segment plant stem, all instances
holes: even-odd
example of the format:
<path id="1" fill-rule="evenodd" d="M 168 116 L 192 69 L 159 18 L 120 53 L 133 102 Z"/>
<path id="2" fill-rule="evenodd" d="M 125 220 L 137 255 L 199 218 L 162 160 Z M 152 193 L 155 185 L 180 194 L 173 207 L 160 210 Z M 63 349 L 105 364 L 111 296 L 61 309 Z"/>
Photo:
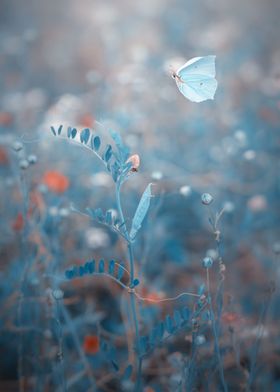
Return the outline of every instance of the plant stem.
<path id="1" fill-rule="evenodd" d="M 129 235 L 124 218 L 121 203 L 120 195 L 121 187 L 121 183 L 118 182 L 116 186 L 116 199 L 118 212 L 123 226 L 127 243 L 129 259 L 130 271 L 130 287 L 133 291 L 134 274 L 134 259 L 133 246 L 130 240 Z M 136 344 L 136 351 L 138 360 L 137 373 L 137 378 L 135 387 L 135 391 L 138 392 L 141 390 L 141 377 L 142 359 L 139 355 L 140 344 L 139 325 L 137 316 L 136 311 L 136 307 L 134 291 L 130 292 L 130 301 L 135 332 Z"/>

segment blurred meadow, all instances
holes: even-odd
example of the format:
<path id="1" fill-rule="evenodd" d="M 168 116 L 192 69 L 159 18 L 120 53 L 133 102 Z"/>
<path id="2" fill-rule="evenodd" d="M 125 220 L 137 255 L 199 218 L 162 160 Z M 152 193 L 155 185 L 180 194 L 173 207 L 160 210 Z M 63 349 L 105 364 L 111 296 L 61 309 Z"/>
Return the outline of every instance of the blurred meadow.
<path id="1" fill-rule="evenodd" d="M 0 292 L 0 392 L 40 392 L 133 391 L 137 392 L 248 391 L 280 391 L 280 295 L 279 290 L 280 262 L 280 44 L 280 2 L 276 0 L 190 0 L 108 1 L 84 0 L 35 1 L 0 0 Z M 170 66 L 177 68 L 194 56 L 216 55 L 218 89 L 214 100 L 193 104 L 181 94 L 170 74 Z M 148 208 L 134 241 L 127 235 L 144 189 L 149 192 L 145 202 Z M 140 158 L 139 168 L 127 167 L 127 159 L 137 154 Z M 122 174 L 115 179 L 111 159 L 119 159 Z M 85 128 L 98 137 L 90 148 Z M 203 194 L 214 197 L 208 206 L 200 199 Z"/>

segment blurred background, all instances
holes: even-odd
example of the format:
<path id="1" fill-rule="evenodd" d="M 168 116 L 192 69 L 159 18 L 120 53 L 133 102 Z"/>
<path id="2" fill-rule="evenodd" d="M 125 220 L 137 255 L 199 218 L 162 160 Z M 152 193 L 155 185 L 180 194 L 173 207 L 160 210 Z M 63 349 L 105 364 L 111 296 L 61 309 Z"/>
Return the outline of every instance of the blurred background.
<path id="1" fill-rule="evenodd" d="M 249 350 L 266 296 L 267 287 L 276 287 L 269 305 L 262 347 L 262 372 L 256 390 L 279 390 L 279 291 L 277 287 L 280 271 L 276 258 L 280 251 L 280 180 L 279 176 L 280 124 L 280 2 L 276 0 L 223 0 L 188 1 L 184 0 L 101 1 L 89 0 L 32 1 L 0 0 L 0 141 L 1 317 L 1 367 L 2 392 L 13 390 L 17 375 L 18 327 L 16 323 L 16 304 L 21 277 L 24 272 L 22 241 L 23 224 L 21 212 L 26 190 L 30 196 L 29 214 L 30 226 L 28 241 L 38 249 L 27 253 L 33 261 L 28 274 L 29 289 L 34 297 L 43 298 L 50 284 L 41 275 L 54 262 L 54 273 L 61 274 L 69 266 L 92 257 L 125 258 L 125 252 L 116 236 L 102 226 L 70 212 L 71 203 L 83 211 L 87 207 L 116 208 L 113 183 L 96 158 L 90 152 L 52 136 L 49 129 L 51 125 L 93 128 L 105 141 L 110 139 L 109 128 L 119 131 L 132 154 L 139 154 L 141 161 L 139 172 L 126 184 L 123 196 L 126 216 L 131 220 L 141 194 L 148 182 L 153 182 L 155 195 L 149 215 L 135 245 L 136 258 L 146 292 L 175 296 L 183 290 L 194 291 L 205 281 L 200 261 L 207 253 L 216 258 L 215 241 L 208 220 L 210 210 L 201 204 L 201 193 L 208 192 L 213 196 L 212 211 L 224 210 L 220 225 L 222 236 L 222 251 L 226 266 L 226 290 L 225 311 L 234 315 L 240 343 Z M 112 332 L 121 331 L 118 311 L 111 316 L 112 301 L 118 301 L 119 291 L 104 280 L 94 284 L 80 282 L 63 288 L 69 301 L 74 296 L 77 303 L 70 313 L 82 326 L 79 337 L 81 341 L 90 328 L 95 330 L 97 325 Z M 218 85 L 215 101 L 193 104 L 181 95 L 169 73 L 170 65 L 176 68 L 191 58 L 215 53 Z M 143 308 L 143 328 L 169 310 Z M 29 382 L 35 374 L 44 374 L 44 385 L 48 385 L 50 369 L 33 370 L 35 365 L 29 363 L 25 369 Z M 33 316 L 24 312 L 26 325 L 34 324 L 34 316 L 40 326 L 43 318 L 35 306 Z M 58 187 L 51 187 L 46 179 L 48 171 L 61 174 Z M 158 373 L 146 385 L 164 385 L 164 374 Z M 241 353 L 241 368 L 247 370 L 248 350 Z M 99 316 L 90 322 L 83 319 L 94 308 Z M 34 337 L 31 332 L 22 351 L 28 356 L 28 346 Z M 19 152 L 14 151 L 15 142 L 23 142 L 24 148 Z M 50 358 L 51 354 L 40 348 L 40 355 Z M 23 159 L 30 163 L 22 175 Z M 102 359 L 95 376 L 100 375 L 103 364 Z M 169 354 L 181 350 L 169 347 Z M 76 391 L 84 391 L 83 387 L 74 386 Z M 213 288 L 217 279 L 213 274 Z"/>

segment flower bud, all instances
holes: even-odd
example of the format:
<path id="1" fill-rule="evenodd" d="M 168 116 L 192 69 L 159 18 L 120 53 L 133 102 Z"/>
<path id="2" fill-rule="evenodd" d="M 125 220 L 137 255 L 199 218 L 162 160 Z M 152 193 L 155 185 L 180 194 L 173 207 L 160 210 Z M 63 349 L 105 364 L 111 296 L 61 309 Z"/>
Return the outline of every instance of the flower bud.
<path id="1" fill-rule="evenodd" d="M 204 258 L 202 262 L 203 267 L 207 269 L 212 267 L 213 263 L 213 259 L 212 258 L 207 256 L 207 257 Z"/>
<path id="2" fill-rule="evenodd" d="M 213 198 L 211 194 L 207 193 L 203 193 L 201 197 L 201 200 L 204 205 L 209 205 L 213 202 Z"/>
<path id="3" fill-rule="evenodd" d="M 27 169 L 29 165 L 29 162 L 25 159 L 21 159 L 19 162 L 19 167 L 23 170 Z"/>

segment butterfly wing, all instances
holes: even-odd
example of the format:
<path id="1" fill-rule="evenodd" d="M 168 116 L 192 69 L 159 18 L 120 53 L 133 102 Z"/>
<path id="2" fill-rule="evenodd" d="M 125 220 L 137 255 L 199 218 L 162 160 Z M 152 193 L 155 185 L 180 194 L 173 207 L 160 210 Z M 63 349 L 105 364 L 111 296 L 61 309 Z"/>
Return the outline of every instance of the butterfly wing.
<path id="1" fill-rule="evenodd" d="M 199 79 L 181 83 L 179 80 L 176 80 L 179 91 L 187 98 L 193 102 L 198 102 L 196 103 L 202 102 L 209 99 L 213 99 L 217 88 L 217 82 L 215 78 L 205 78 L 200 77 Z"/>
<path id="2" fill-rule="evenodd" d="M 209 55 L 211 56 L 197 57 L 196 57 L 190 60 L 186 63 L 180 68 L 178 69 L 177 73 L 180 77 L 184 78 L 185 74 L 186 76 L 197 75 L 201 75 L 211 77 L 215 77 L 215 62 L 216 56 L 214 55 Z"/>
<path id="3" fill-rule="evenodd" d="M 215 56 L 206 56 L 204 57 L 197 57 L 190 60 L 185 64 L 177 71 L 178 79 L 176 79 L 177 84 L 180 91 L 184 96 L 194 102 L 200 102 L 204 101 L 208 99 L 213 99 L 217 88 L 217 82 L 215 78 Z"/>

